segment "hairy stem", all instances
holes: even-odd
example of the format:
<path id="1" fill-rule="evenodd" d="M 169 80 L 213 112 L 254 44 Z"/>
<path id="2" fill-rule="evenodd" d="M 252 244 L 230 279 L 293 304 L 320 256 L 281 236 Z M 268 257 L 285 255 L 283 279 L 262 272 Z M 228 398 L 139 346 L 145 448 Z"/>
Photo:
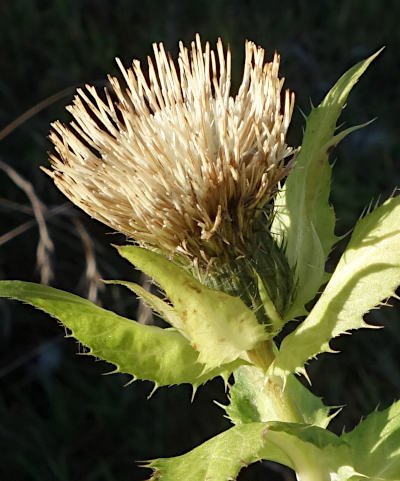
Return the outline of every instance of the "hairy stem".
<path id="1" fill-rule="evenodd" d="M 269 399 L 273 406 L 276 416 L 276 420 L 287 422 L 303 423 L 305 422 L 302 414 L 297 407 L 296 400 L 292 398 L 292 393 L 284 385 L 282 379 L 274 377 L 274 378 L 266 376 L 262 387 L 263 392 Z M 256 368 L 260 369 L 266 374 L 268 369 L 275 357 L 273 342 L 269 340 L 261 343 L 254 349 L 247 352 L 250 360 Z"/>

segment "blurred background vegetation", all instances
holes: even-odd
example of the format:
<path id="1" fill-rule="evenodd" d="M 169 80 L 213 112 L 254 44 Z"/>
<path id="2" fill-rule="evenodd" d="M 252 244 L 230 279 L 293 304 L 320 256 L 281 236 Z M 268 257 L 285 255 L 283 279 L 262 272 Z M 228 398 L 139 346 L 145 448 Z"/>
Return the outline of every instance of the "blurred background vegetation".
<path id="1" fill-rule="evenodd" d="M 103 290 L 99 278 L 121 278 L 131 280 L 139 277 L 108 245 L 125 241 L 121 238 L 70 205 L 40 170 L 39 165 L 47 165 L 48 133 L 50 121 L 68 118 L 63 106 L 70 102 L 74 88 L 87 82 L 103 86 L 106 73 L 116 73 L 114 58 L 118 55 L 127 65 L 134 58 L 145 60 L 153 42 L 163 41 L 169 51 L 176 53 L 178 39 L 188 44 L 196 32 L 213 44 L 220 35 L 233 51 L 234 85 L 240 82 L 244 39 L 248 38 L 265 47 L 269 58 L 276 49 L 282 55 L 281 74 L 286 77 L 286 86 L 296 92 L 297 104 L 288 142 L 299 145 L 304 124 L 300 110 L 308 114 L 311 100 L 316 106 L 333 83 L 350 66 L 385 45 L 385 50 L 353 90 L 341 120 L 348 126 L 378 117 L 374 123 L 350 136 L 334 151 L 335 164 L 332 199 L 338 216 L 338 234 L 346 234 L 371 200 L 385 199 L 399 183 L 400 37 L 398 25 L 400 2 L 393 0 L 312 1 L 222 0 L 187 2 L 180 1 L 92 0 L 3 0 L 0 4 L 0 131 L 33 106 L 34 114 L 0 141 L 0 279 L 48 280 L 49 284 L 82 295 L 131 318 L 138 318 L 136 298 L 114 286 Z M 123 388 L 128 379 L 125 375 L 100 376 L 112 368 L 91 358 L 75 355 L 82 349 L 72 340 L 63 340 L 64 330 L 48 317 L 25 306 L 7 301 L 0 301 L 0 478 L 10 480 L 71 481 L 142 480 L 150 473 L 138 468 L 134 461 L 179 454 L 230 426 L 213 400 L 225 403 L 223 383 L 217 380 L 204 386 L 190 405 L 191 391 L 187 386 L 160 389 L 149 401 L 150 383 L 140 382 Z M 359 332 L 336 340 L 333 346 L 344 352 L 338 356 L 324 355 L 309 367 L 314 392 L 323 397 L 328 404 L 346 406 L 333 423 L 333 430 L 349 429 L 376 407 L 384 408 L 400 395 L 400 310 L 384 309 L 371 313 L 369 321 L 385 326 L 383 330 Z M 239 480 L 290 480 L 293 474 L 267 463 L 260 463 L 241 473 Z M 59 99 L 40 111 L 38 104 L 60 91 Z"/>

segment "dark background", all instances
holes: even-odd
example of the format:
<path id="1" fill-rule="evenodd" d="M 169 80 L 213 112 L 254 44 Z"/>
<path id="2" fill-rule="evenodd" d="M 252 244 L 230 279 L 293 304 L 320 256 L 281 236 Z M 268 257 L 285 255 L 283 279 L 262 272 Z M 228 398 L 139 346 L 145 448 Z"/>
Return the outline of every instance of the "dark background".
<path id="1" fill-rule="evenodd" d="M 39 233 L 27 195 L 6 173 L 5 163 L 31 184 L 40 204 L 54 249 L 39 253 L 39 259 L 51 267 L 50 284 L 92 299 L 127 316 L 137 318 L 135 297 L 114 286 L 101 291 L 99 278 L 138 279 L 138 275 L 108 246 L 125 240 L 71 206 L 38 167 L 47 164 L 49 123 L 57 118 L 68 119 L 63 107 L 71 101 L 73 88 L 87 82 L 102 86 L 107 73 L 116 73 L 114 57 L 119 55 L 127 66 L 133 57 L 145 60 L 154 41 L 163 41 L 167 49 L 176 54 L 178 39 L 189 43 L 197 31 L 214 45 L 218 36 L 231 45 L 233 56 L 234 84 L 239 84 L 245 38 L 251 39 L 265 48 L 269 59 L 276 49 L 281 55 L 281 74 L 286 77 L 286 86 L 296 92 L 297 106 L 289 136 L 291 145 L 300 144 L 303 122 L 300 111 L 309 112 L 310 98 L 315 105 L 344 71 L 385 44 L 386 49 L 372 65 L 351 94 L 341 120 L 348 126 L 378 118 L 373 124 L 351 135 L 335 151 L 331 160 L 337 159 L 334 171 L 332 200 L 337 212 L 339 234 L 347 233 L 369 202 L 386 198 L 399 183 L 400 35 L 398 28 L 400 2 L 367 0 L 339 1 L 199 1 L 195 2 L 114 0 L 0 0 L 0 130 L 36 104 L 67 88 L 68 92 L 45 109 L 34 108 L 34 115 L 22 123 L 0 142 L 0 216 L 0 278 L 39 281 L 47 273 L 37 266 Z M 128 379 L 125 375 L 100 376 L 111 367 L 92 358 L 75 355 L 82 349 L 72 340 L 63 340 L 64 331 L 54 320 L 25 306 L 2 300 L 0 304 L 0 478 L 12 480 L 69 481 L 142 480 L 151 474 L 137 467 L 135 460 L 180 454 L 230 426 L 213 400 L 226 402 L 222 382 L 218 379 L 201 388 L 192 405 L 190 387 L 163 388 L 147 401 L 152 385 L 142 381 L 123 388 Z M 337 432 L 350 428 L 377 406 L 384 408 L 400 395 L 399 348 L 400 335 L 399 310 L 386 308 L 372 313 L 369 321 L 386 326 L 380 331 L 363 331 L 335 340 L 334 347 L 344 352 L 339 355 L 323 355 L 309 367 L 314 392 L 322 396 L 329 405 L 347 405 L 331 426 Z M 292 479 L 289 472 L 262 462 L 241 473 L 239 480 Z"/>

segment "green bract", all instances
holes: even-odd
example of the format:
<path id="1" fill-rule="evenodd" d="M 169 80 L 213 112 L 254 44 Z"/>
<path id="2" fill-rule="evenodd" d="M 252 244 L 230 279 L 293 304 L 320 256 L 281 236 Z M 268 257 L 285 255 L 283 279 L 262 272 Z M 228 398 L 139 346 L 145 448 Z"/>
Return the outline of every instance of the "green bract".
<path id="1" fill-rule="evenodd" d="M 268 335 L 263 326 L 259 324 L 253 312 L 238 298 L 204 286 L 183 269 L 156 253 L 134 246 L 119 247 L 120 254 L 154 279 L 163 289 L 174 307 L 175 314 L 179 320 L 175 320 L 175 325 L 191 342 L 193 346 L 199 353 L 199 361 L 211 369 L 226 363 L 234 361 L 244 355 L 246 351 L 254 349 L 260 342 L 268 339 Z"/>

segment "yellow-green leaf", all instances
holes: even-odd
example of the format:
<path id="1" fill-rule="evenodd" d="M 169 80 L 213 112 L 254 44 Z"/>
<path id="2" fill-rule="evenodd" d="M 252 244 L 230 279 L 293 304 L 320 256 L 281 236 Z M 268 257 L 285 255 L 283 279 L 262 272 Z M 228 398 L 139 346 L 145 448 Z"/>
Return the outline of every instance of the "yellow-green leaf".
<path id="1" fill-rule="evenodd" d="M 363 319 L 364 314 L 378 305 L 384 300 L 394 295 L 397 287 L 400 283 L 400 196 L 388 200 L 357 223 L 350 241 L 322 295 L 304 322 L 283 340 L 280 350 L 271 367 L 275 373 L 284 376 L 293 372 L 302 372 L 306 361 L 322 352 L 330 350 L 329 345 L 330 339 L 358 328 L 369 327 Z"/>
<path id="2" fill-rule="evenodd" d="M 234 480 L 242 468 L 246 467 L 250 464 L 262 459 L 278 462 L 295 470 L 298 478 L 310 481 L 347 481 L 355 473 L 349 462 L 349 447 L 332 433 L 315 426 L 277 422 L 269 423 L 252 423 L 238 425 L 211 439 L 184 455 L 172 458 L 154 460 L 148 466 L 154 468 L 154 473 L 150 481 L 221 481 Z"/>
<path id="3" fill-rule="evenodd" d="M 352 481 L 361 481 L 366 479 L 380 481 L 398 481 L 400 478 L 400 400 L 388 408 L 382 411 L 376 411 L 372 413 L 353 430 L 349 433 L 342 435 L 342 439 L 348 443 L 351 447 L 354 466 L 357 472 L 363 474 L 352 479 Z"/>
<path id="4" fill-rule="evenodd" d="M 135 378 L 153 381 L 158 386 L 189 383 L 196 387 L 214 377 L 221 375 L 226 379 L 241 362 L 235 362 L 205 373 L 203 364 L 197 362 L 198 354 L 184 337 L 175 330 L 143 325 L 104 309 L 80 297 L 48 286 L 19 281 L 0 281 L 0 296 L 16 299 L 30 304 L 57 318 L 71 331 L 73 336 L 90 349 L 90 354 L 116 365 L 116 370 L 130 374 Z"/>
<path id="5" fill-rule="evenodd" d="M 300 315 L 306 314 L 305 304 L 313 299 L 326 278 L 325 263 L 332 247 L 338 238 L 334 235 L 335 217 L 333 208 L 329 202 L 331 175 L 331 167 L 328 160 L 330 150 L 348 134 L 359 127 L 353 127 L 335 135 L 336 123 L 350 91 L 368 66 L 379 53 L 379 52 L 354 66 L 342 76 L 317 108 L 313 108 L 306 120 L 306 127 L 301 148 L 293 170 L 289 175 L 283 189 L 278 195 L 275 201 L 275 215 L 271 231 L 279 243 L 285 246 L 287 259 L 296 276 L 297 288 L 292 305 L 285 315 L 285 320 L 290 320 Z"/>

